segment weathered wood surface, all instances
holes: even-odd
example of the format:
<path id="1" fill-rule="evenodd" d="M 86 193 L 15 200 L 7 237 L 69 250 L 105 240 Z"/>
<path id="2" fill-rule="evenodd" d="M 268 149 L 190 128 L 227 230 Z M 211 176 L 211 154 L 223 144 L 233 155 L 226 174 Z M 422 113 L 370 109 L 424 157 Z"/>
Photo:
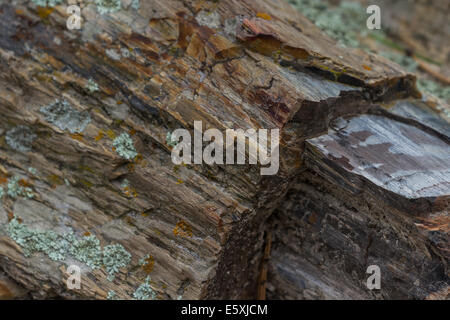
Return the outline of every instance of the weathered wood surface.
<path id="1" fill-rule="evenodd" d="M 376 115 L 364 115 L 350 119 L 337 118 L 332 125 L 335 129 L 331 129 L 328 134 L 307 141 L 308 151 L 305 155 L 311 165 L 320 167 L 316 170 L 325 175 L 329 174 L 336 179 L 336 183 L 345 184 L 356 193 L 361 190 L 376 188 L 384 189 L 379 191 L 373 191 L 383 194 L 394 194 L 411 203 L 408 207 L 409 211 L 421 204 L 426 205 L 426 210 L 431 212 L 434 202 L 447 202 L 450 198 L 450 148 L 448 142 L 409 124 L 402 123 L 384 116 Z"/>
<path id="2" fill-rule="evenodd" d="M 341 48 L 283 1 L 258 0 L 186 1 L 150 1 L 142 1 L 138 10 L 128 7 L 106 15 L 99 15 L 95 4 L 86 4 L 82 10 L 83 23 L 81 32 L 66 30 L 66 5 L 49 8 L 36 7 L 28 1 L 0 1 L 0 165 L 0 182 L 6 190 L 13 179 L 29 192 L 14 197 L 6 193 L 0 201 L 0 261 L 2 269 L 36 298 L 62 297 L 71 298 L 105 298 L 112 289 L 118 298 L 130 299 L 149 274 L 156 299 L 241 298 L 255 296 L 264 250 L 264 233 L 268 227 L 266 221 L 305 167 L 302 158 L 305 140 L 326 133 L 331 120 L 341 116 L 364 113 L 376 104 L 399 98 L 419 96 L 414 85 L 415 78 L 387 60 L 361 51 Z M 201 120 L 206 128 L 281 129 L 280 170 L 277 175 L 262 178 L 256 166 L 214 166 L 198 165 L 176 166 L 171 163 L 167 134 L 180 127 L 192 129 L 194 120 Z M 110 281 L 104 268 L 92 269 L 69 254 L 63 261 L 53 261 L 45 253 L 35 253 L 28 257 L 6 230 L 11 221 L 18 221 L 31 229 L 67 233 L 71 228 L 78 239 L 94 236 L 105 246 L 119 243 L 131 254 L 131 261 Z M 129 161 L 119 155 L 112 142 L 123 133 L 129 133 L 138 155 Z M 81 290 L 67 290 L 65 269 L 71 264 L 82 265 L 83 276 Z M 65 114 L 55 113 L 54 99 L 68 102 L 68 106 L 57 105 Z M 333 291 L 341 284 L 336 282 Z"/>
<path id="3" fill-rule="evenodd" d="M 450 194 L 450 147 L 447 133 L 450 126 L 422 101 L 400 101 L 387 110 L 376 108 L 368 114 L 350 118 L 336 118 L 331 124 L 327 134 L 308 140 L 304 157 L 308 170 L 300 175 L 290 189 L 286 199 L 271 218 L 274 229 L 274 242 L 271 263 L 268 296 L 273 298 L 296 299 L 365 299 L 375 298 L 394 299 L 447 299 L 450 292 L 448 264 L 450 256 L 449 226 Z M 368 276 L 365 272 L 368 265 L 380 266 L 382 290 L 368 291 L 365 282 Z"/>

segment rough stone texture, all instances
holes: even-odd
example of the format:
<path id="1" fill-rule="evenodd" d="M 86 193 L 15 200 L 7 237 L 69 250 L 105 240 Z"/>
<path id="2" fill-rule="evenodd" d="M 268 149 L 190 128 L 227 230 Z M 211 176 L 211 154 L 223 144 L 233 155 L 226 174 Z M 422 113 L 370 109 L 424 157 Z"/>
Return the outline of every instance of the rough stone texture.
<path id="1" fill-rule="evenodd" d="M 269 226 L 267 220 L 284 199 L 286 192 L 298 184 L 299 175 L 306 169 L 303 160 L 305 140 L 325 134 L 335 118 L 369 112 L 378 103 L 394 103 L 396 99 L 420 97 L 415 88 L 415 77 L 386 60 L 359 50 L 341 48 L 286 3 L 268 0 L 176 1 L 142 0 L 139 9 L 130 8 L 99 16 L 95 4 L 87 4 L 82 8 L 83 25 L 80 31 L 66 30 L 66 7 L 39 8 L 26 1 L 0 1 L 0 184 L 6 187 L 8 180 L 18 175 L 21 187 L 31 189 L 27 196 L 1 198 L 0 263 L 7 275 L 29 290 L 32 298 L 105 298 L 112 289 L 120 299 L 131 299 L 138 288 L 149 285 L 159 299 L 240 298 L 255 297 L 261 284 L 262 264 L 270 237 L 263 237 Z M 201 120 L 206 128 L 281 129 L 280 170 L 276 176 L 260 177 L 258 166 L 172 165 L 167 137 L 173 130 L 182 127 L 192 130 L 194 120 Z M 93 270 L 70 256 L 61 262 L 52 261 L 42 252 L 25 257 L 21 248 L 7 233 L 7 223 L 15 217 L 29 228 L 65 233 L 72 229 L 77 237 L 96 235 L 103 247 L 120 243 L 131 255 L 131 262 L 110 281 L 104 267 Z M 57 100 L 69 102 L 73 114 L 83 115 L 83 125 L 74 130 L 48 119 L 40 110 Z M 19 126 L 25 126 L 36 135 L 27 151 L 19 152 L 6 143 L 3 133 Z M 330 289 L 316 293 L 318 297 L 367 297 L 367 291 L 360 287 L 349 293 L 341 293 L 339 287 L 358 285 L 332 277 L 322 280 Z M 113 142 L 124 133 L 128 134 L 138 155 L 133 160 L 118 154 Z M 67 267 L 72 264 L 81 265 L 82 285 L 80 290 L 66 290 Z M 437 270 L 418 287 L 422 291 L 439 295 L 442 288 L 433 282 L 446 281 Z M 282 256 L 275 248 L 270 260 L 301 275 L 316 266 L 297 261 L 290 266 L 276 260 Z M 444 268 L 433 255 L 430 259 L 420 239 L 415 240 L 421 251 L 411 257 L 415 261 L 427 255 L 423 267 Z M 389 229 L 391 241 L 398 241 L 397 230 Z M 293 274 L 288 282 L 295 289 L 299 280 Z M 401 273 L 407 266 L 404 261 L 395 260 Z M 435 240 L 437 247 L 443 242 L 439 233 Z M 153 264 L 144 266 L 139 262 L 144 258 Z M 412 296 L 399 289 L 399 297 Z M 127 140 L 123 150 L 133 150 Z M 99 90 L 90 90 L 93 80 Z M 365 232 L 365 226 L 354 226 Z M 362 247 L 367 243 L 355 241 Z"/>

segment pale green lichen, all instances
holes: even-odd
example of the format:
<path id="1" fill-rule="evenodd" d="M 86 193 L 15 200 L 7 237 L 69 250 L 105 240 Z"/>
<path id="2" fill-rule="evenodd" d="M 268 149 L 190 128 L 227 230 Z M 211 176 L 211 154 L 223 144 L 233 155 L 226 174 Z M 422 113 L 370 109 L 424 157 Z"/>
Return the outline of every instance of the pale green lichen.
<path id="1" fill-rule="evenodd" d="M 61 235 L 51 231 L 40 231 L 32 230 L 14 217 L 9 223 L 7 227 L 7 231 L 10 236 L 16 243 L 22 247 L 25 256 L 28 257 L 37 252 L 42 252 L 48 255 L 51 260 L 58 261 L 64 261 L 69 255 L 93 269 L 97 269 L 104 267 L 108 275 L 108 280 L 112 281 L 119 269 L 128 265 L 131 259 L 131 255 L 119 244 L 114 244 L 101 248 L 99 239 L 92 235 L 86 236 L 78 240 L 72 231 Z"/>
<path id="2" fill-rule="evenodd" d="M 97 10 L 100 14 L 104 14 L 113 13 L 119 11 L 121 8 L 121 0 L 95 0 L 95 4 L 97 5 Z"/>
<path id="3" fill-rule="evenodd" d="M 418 67 L 418 65 L 416 61 L 410 57 L 407 56 L 402 54 L 390 51 L 382 51 L 384 52 L 380 52 L 380 55 L 398 64 L 404 68 L 406 70 L 410 72 L 416 72 Z"/>
<path id="4" fill-rule="evenodd" d="M 11 198 L 15 199 L 18 197 L 25 197 L 30 199 L 34 198 L 33 190 L 29 187 L 25 187 L 19 184 L 20 179 L 18 176 L 14 176 L 8 180 L 7 187 L 7 193 Z"/>
<path id="5" fill-rule="evenodd" d="M 434 81 L 421 78 L 417 82 L 418 89 L 420 90 L 431 94 L 446 101 L 450 101 L 450 86 L 443 86 L 438 83 Z M 446 113 L 448 117 L 449 116 L 448 111 L 444 113 Z M 442 109 L 445 110 L 447 109 Z"/>
<path id="6" fill-rule="evenodd" d="M 138 154 L 134 146 L 133 141 L 128 133 L 122 133 L 120 136 L 116 137 L 113 141 L 113 146 L 114 146 L 117 153 L 122 157 L 128 160 L 131 160 L 135 158 Z"/>
<path id="7" fill-rule="evenodd" d="M 367 34 L 366 21 L 367 14 L 361 4 L 353 2 L 345 1 L 340 2 L 336 7 L 327 1 L 315 0 L 288 0 L 288 2 L 292 4 L 303 14 L 315 23 L 320 28 L 331 37 L 338 41 L 339 44 L 343 46 L 354 47 L 360 47 L 358 36 Z"/>
<path id="8" fill-rule="evenodd" d="M 139 260 L 139 264 L 140 266 L 144 266 L 148 263 L 147 261 L 150 257 L 150 255 L 148 254 L 146 255 Z"/>
<path id="9" fill-rule="evenodd" d="M 8 145 L 13 149 L 17 151 L 26 152 L 31 151 L 32 144 L 37 135 L 33 133 L 29 127 L 21 125 L 10 130 L 6 133 L 6 137 L 5 139 Z"/>
<path id="10" fill-rule="evenodd" d="M 38 231 L 32 230 L 23 224 L 19 222 L 17 218 L 13 218 L 7 226 L 7 231 L 10 236 L 16 243 L 22 247 L 25 256 L 28 257 L 37 252 L 43 252 L 47 254 L 49 258 L 55 261 L 62 261 L 66 258 L 70 243 L 68 240 L 52 231 Z"/>
<path id="11" fill-rule="evenodd" d="M 99 89 L 99 88 L 97 83 L 91 78 L 92 79 L 89 79 L 86 85 L 86 88 L 91 92 L 89 93 L 93 93 L 100 90 Z"/>
<path id="12" fill-rule="evenodd" d="M 99 239 L 92 235 L 81 238 L 80 240 L 75 240 L 72 245 L 70 252 L 76 259 L 84 263 L 93 269 L 99 269 L 102 265 L 102 253 Z"/>
<path id="13" fill-rule="evenodd" d="M 140 7 L 140 0 L 133 0 L 131 6 L 133 9 L 138 10 Z"/>
<path id="14" fill-rule="evenodd" d="M 145 281 L 145 282 L 141 284 L 133 294 L 134 299 L 139 300 L 151 300 L 156 298 L 156 294 L 150 286 L 150 277 L 148 276 Z"/>
<path id="15" fill-rule="evenodd" d="M 129 181 L 126 179 L 124 179 L 121 185 L 121 188 L 124 189 L 128 188 L 130 185 Z"/>
<path id="16" fill-rule="evenodd" d="M 400 51 L 405 49 L 395 41 L 392 41 L 388 35 L 382 30 L 368 30 L 366 24 L 367 14 L 364 7 L 360 3 L 345 1 L 341 1 L 336 6 L 335 2 L 328 0 L 287 0 L 293 5 L 304 15 L 317 25 L 321 29 L 331 37 L 338 41 L 339 45 L 350 47 L 356 47 L 367 50 L 371 50 L 363 43 L 358 40 L 370 36 L 387 47 Z M 418 89 L 422 91 L 433 95 L 446 101 L 450 101 L 450 88 L 447 86 L 443 86 L 437 82 L 431 80 L 420 78 L 417 82 Z M 399 64 L 408 71 L 413 73 L 417 72 L 418 66 L 417 62 L 412 58 L 396 51 L 384 51 L 379 54 Z"/>
<path id="17" fill-rule="evenodd" d="M 28 170 L 29 174 L 30 172 L 31 174 L 36 176 L 38 173 L 37 169 L 33 168 L 34 167 L 29 167 Z"/>
<path id="18" fill-rule="evenodd" d="M 131 255 L 127 252 L 123 246 L 119 244 L 110 245 L 106 246 L 103 250 L 102 257 L 102 262 L 108 274 L 108 280 L 110 281 L 114 280 L 115 275 L 119 270 L 119 269 L 128 265 L 131 259 Z"/>
<path id="19" fill-rule="evenodd" d="M 31 0 L 33 3 L 39 6 L 46 7 L 52 7 L 60 4 L 64 1 L 62 0 Z"/>
<path id="20" fill-rule="evenodd" d="M 174 139 L 172 133 L 170 132 L 168 132 L 166 136 L 166 143 L 170 146 L 174 147 L 178 144 L 178 140 Z"/>
<path id="21" fill-rule="evenodd" d="M 42 107 L 40 110 L 41 113 L 45 115 L 46 121 L 52 123 L 62 130 L 67 130 L 72 133 L 79 133 L 85 130 L 86 126 L 90 123 L 91 119 L 89 113 L 85 111 L 81 112 L 71 107 L 71 105 L 65 100 L 61 101 L 57 99 L 55 102 L 47 106 Z"/>

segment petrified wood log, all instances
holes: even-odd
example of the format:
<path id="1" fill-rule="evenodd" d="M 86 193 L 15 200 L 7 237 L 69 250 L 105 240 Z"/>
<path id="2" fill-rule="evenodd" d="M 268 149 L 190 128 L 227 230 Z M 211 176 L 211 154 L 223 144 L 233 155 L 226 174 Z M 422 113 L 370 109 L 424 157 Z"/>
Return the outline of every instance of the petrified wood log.
<path id="1" fill-rule="evenodd" d="M 437 115 L 428 118 L 401 106 L 388 111 L 378 104 L 397 104 L 396 99 L 420 98 L 415 88 L 415 77 L 385 59 L 357 50 L 341 48 L 285 2 L 272 0 L 168 1 L 148 0 L 106 9 L 93 2 L 82 7 L 82 30 L 66 30 L 66 3 L 51 7 L 39 7 L 29 1 L 0 2 L 0 202 L 0 264 L 5 273 L 37 298 L 144 298 L 165 299 L 240 298 L 264 296 L 264 281 L 272 226 L 277 244 L 269 257 L 269 297 L 374 297 L 361 283 L 366 264 L 376 260 L 390 279 L 414 270 L 410 278 L 421 294 L 402 288 L 388 290 L 384 297 L 424 297 L 434 294 L 441 298 L 447 279 L 447 249 L 448 169 L 448 164 L 448 125 Z M 382 188 L 369 170 L 378 166 L 369 146 L 367 161 L 356 171 L 360 154 L 345 145 L 329 154 L 317 150 L 320 139 L 333 140 L 328 128 L 344 123 L 369 126 L 367 118 L 395 124 L 385 130 L 391 136 L 403 129 L 401 138 L 424 145 L 420 150 L 429 162 L 420 162 L 408 170 L 404 187 L 413 180 L 416 169 L 419 176 L 434 172 L 428 179 L 438 179 L 443 185 L 423 184 L 427 191 L 413 189 L 421 203 L 410 216 L 386 201 L 392 198 L 407 203 L 410 198 L 396 188 Z M 192 129 L 195 120 L 202 121 L 206 128 L 280 129 L 280 170 L 274 176 L 261 176 L 257 165 L 174 165 L 171 160 L 171 131 L 180 128 Z M 302 204 L 298 208 L 306 218 L 307 207 L 323 203 L 307 221 L 335 229 L 329 235 L 330 244 L 345 263 L 356 247 L 375 249 L 358 251 L 362 257 L 331 273 L 318 286 L 302 279 L 306 273 L 318 278 L 322 265 L 332 264 L 331 256 L 317 254 L 316 247 L 299 251 L 295 244 L 299 231 L 306 246 L 317 237 L 296 223 L 297 213 L 290 210 L 291 200 Z M 343 217 L 346 230 L 336 230 L 327 206 L 341 206 L 348 198 L 356 202 Z M 71 291 L 65 286 L 70 264 L 82 267 L 81 289 Z M 384 226 L 390 241 L 401 243 L 384 253 L 382 233 L 372 233 L 368 221 Z M 380 208 L 365 210 L 380 194 L 383 202 Z M 357 186 L 357 195 L 333 198 L 338 189 L 353 195 Z M 386 163 L 384 172 L 399 171 Z M 420 121 L 437 121 L 443 128 L 425 123 Z M 342 160 L 344 156 L 354 156 L 356 162 Z M 292 259 L 285 259 L 285 250 L 291 250 Z M 385 221 L 377 215 L 384 207 Z M 371 114 L 351 119 L 347 117 L 367 113 Z M 440 216 L 429 211 L 439 207 Z M 423 227 L 414 225 L 419 216 Z M 341 139 L 359 139 L 348 134 Z M 406 158 L 398 156 L 399 166 Z M 286 232 L 294 227 L 296 235 Z M 366 137 L 376 134 L 368 130 Z"/>
<path id="2" fill-rule="evenodd" d="M 450 149 L 448 145 L 448 125 L 422 102 L 399 101 L 390 111 L 375 110 L 369 114 L 346 119 L 338 118 L 334 120 L 327 134 L 307 140 L 304 157 L 308 168 L 290 188 L 287 198 L 271 219 L 275 232 L 271 264 L 271 273 L 269 297 L 288 298 L 362 299 L 371 298 L 400 299 L 448 298 L 449 290 L 448 282 L 449 240 L 449 189 Z M 366 268 L 370 265 L 380 266 L 382 277 L 382 290 L 372 292 L 366 289 Z"/>

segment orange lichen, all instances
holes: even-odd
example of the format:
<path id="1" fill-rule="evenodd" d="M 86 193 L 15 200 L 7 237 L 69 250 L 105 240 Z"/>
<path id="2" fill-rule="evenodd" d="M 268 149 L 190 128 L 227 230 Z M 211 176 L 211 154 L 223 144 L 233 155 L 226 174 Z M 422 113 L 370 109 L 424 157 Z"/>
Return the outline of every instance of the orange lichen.
<path id="1" fill-rule="evenodd" d="M 104 136 L 105 134 L 103 130 L 99 130 L 98 135 L 94 138 L 96 142 L 97 141 L 101 140 Z"/>
<path id="2" fill-rule="evenodd" d="M 173 230 L 174 235 L 177 236 L 185 236 L 192 237 L 193 234 L 192 229 L 185 221 L 181 220 L 176 224 L 176 225 L 174 229 Z"/>
<path id="3" fill-rule="evenodd" d="M 52 189 L 54 189 L 59 185 L 61 185 L 65 182 L 59 176 L 55 174 L 52 174 L 48 176 L 47 179 L 50 184 Z"/>
<path id="4" fill-rule="evenodd" d="M 70 134 L 70 137 L 75 140 L 82 141 L 83 141 L 83 134 L 81 133 L 74 133 Z"/>
<path id="5" fill-rule="evenodd" d="M 184 183 L 184 181 L 180 179 L 177 179 L 177 181 L 176 185 L 178 185 Z"/>
<path id="6" fill-rule="evenodd" d="M 2 173 L 0 173 L 0 184 L 4 184 L 7 183 L 8 179 L 7 175 L 6 175 Z"/>
<path id="7" fill-rule="evenodd" d="M 143 263 L 142 268 L 146 274 L 150 274 L 152 272 L 155 262 L 153 256 L 150 256 L 144 259 L 144 265 Z"/>
<path id="8" fill-rule="evenodd" d="M 372 69 L 372 68 L 364 64 L 361 66 L 366 70 L 371 71 Z"/>
<path id="9" fill-rule="evenodd" d="M 132 127 L 129 131 L 129 134 L 132 136 L 136 134 L 136 130 L 133 128 Z"/>
<path id="10" fill-rule="evenodd" d="M 143 160 L 143 158 L 142 154 L 138 154 L 135 158 L 134 160 L 135 164 L 140 165 L 138 164 L 142 164 Z"/>
<path id="11" fill-rule="evenodd" d="M 271 20 L 272 18 L 269 14 L 265 13 L 260 13 L 259 11 L 256 16 L 265 20 Z"/>
<path id="12" fill-rule="evenodd" d="M 87 231 L 82 235 L 86 237 L 87 237 L 91 235 L 92 234 L 88 231 Z"/>
<path id="13" fill-rule="evenodd" d="M 54 10 L 54 8 L 48 7 L 38 7 L 37 9 L 39 17 L 42 19 L 46 19 Z"/>
<path id="14" fill-rule="evenodd" d="M 138 194 L 135 188 L 129 187 L 131 186 L 127 186 L 124 188 L 124 192 L 126 196 L 131 197 L 131 196 L 136 198 L 138 195 Z"/>
<path id="15" fill-rule="evenodd" d="M 18 182 L 19 185 L 23 187 L 32 187 L 33 185 L 29 182 L 24 179 L 20 179 Z"/>

